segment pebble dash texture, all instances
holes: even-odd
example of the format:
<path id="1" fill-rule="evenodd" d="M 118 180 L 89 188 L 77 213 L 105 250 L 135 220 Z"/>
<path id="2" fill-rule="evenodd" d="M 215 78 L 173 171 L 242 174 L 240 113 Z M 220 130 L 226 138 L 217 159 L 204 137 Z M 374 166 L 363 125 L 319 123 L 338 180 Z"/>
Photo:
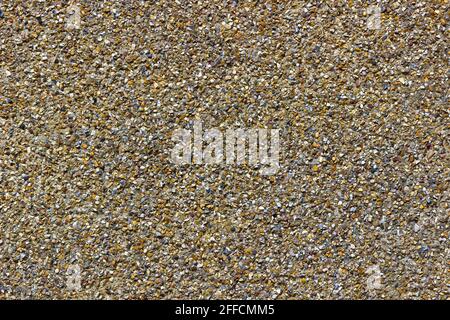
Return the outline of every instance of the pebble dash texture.
<path id="1" fill-rule="evenodd" d="M 449 216 L 448 1 L 381 1 L 379 28 L 368 24 L 370 6 L 378 6 L 376 1 L 180 1 L 92 1 L 2 0 L 0 10 L 0 299 L 140 299 L 197 298 L 326 299 L 449 299 Z M 190 127 L 197 118 L 208 128 L 279 128 L 281 141 L 280 170 L 273 176 L 262 176 L 253 166 L 175 165 L 170 161 L 173 130 Z"/>

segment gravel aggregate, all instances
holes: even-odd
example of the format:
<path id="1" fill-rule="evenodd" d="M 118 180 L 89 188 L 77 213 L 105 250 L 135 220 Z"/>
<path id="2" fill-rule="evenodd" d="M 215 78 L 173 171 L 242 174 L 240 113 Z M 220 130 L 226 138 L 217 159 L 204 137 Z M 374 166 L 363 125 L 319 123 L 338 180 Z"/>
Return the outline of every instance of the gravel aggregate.
<path id="1" fill-rule="evenodd" d="M 93 1 L 2 0 L 0 10 L 0 299 L 431 299 L 449 299 L 449 214 L 448 1 L 186 1 Z M 170 160 L 172 132 L 178 128 L 192 129 L 194 119 L 209 128 L 280 128 L 280 168 L 274 175 L 264 176 L 253 166 L 191 165 L 175 166 Z M 380 19 L 369 10 L 372 5 L 379 9 Z"/>

